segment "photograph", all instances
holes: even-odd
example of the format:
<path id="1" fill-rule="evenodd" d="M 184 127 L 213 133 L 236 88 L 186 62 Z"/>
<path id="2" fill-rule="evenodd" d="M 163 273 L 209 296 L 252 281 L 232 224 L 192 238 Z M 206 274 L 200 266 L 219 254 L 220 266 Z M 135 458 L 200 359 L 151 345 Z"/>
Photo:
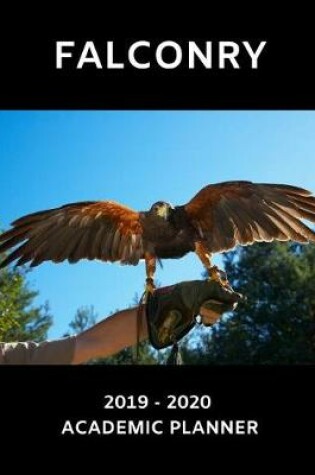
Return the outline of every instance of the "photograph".
<path id="1" fill-rule="evenodd" d="M 58 110 L 1 110 L 0 115 L 0 161 L 2 168 L 0 183 L 0 364 L 178 365 L 302 365 L 315 363 L 314 347 L 315 217 L 315 113 L 311 111 L 210 110 L 206 111 Z"/>

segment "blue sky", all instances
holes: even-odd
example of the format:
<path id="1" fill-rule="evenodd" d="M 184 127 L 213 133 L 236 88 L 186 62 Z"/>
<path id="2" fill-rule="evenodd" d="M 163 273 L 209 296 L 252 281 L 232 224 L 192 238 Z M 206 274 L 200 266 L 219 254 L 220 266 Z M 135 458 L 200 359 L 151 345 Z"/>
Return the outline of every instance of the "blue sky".
<path id="1" fill-rule="evenodd" d="M 80 111 L 0 111 L 0 227 L 6 229 L 13 220 L 24 214 L 77 201 L 111 199 L 144 211 L 156 200 L 164 200 L 183 205 L 203 186 L 209 183 L 238 179 L 295 184 L 315 191 L 315 112 L 209 111 L 202 112 Z M 83 261 L 75 265 L 44 263 L 29 274 L 31 285 L 40 292 L 37 303 L 49 301 L 55 324 L 48 335 L 52 338 L 62 336 L 79 306 L 93 305 L 100 318 L 132 302 L 136 292 L 143 292 L 144 266 L 132 267 Z M 183 280 L 199 278 L 202 268 L 196 257 L 191 254 L 178 261 L 164 261 L 164 269 L 158 269 L 157 278 L 164 285 Z"/>

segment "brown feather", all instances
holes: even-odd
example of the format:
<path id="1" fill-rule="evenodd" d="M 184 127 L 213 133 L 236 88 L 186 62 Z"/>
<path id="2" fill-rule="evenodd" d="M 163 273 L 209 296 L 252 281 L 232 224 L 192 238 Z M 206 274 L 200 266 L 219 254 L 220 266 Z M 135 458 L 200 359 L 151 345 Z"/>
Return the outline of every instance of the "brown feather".
<path id="1" fill-rule="evenodd" d="M 209 252 L 232 249 L 236 243 L 244 245 L 250 244 L 255 241 L 270 241 L 275 240 L 285 241 L 290 239 L 300 242 L 315 241 L 315 233 L 300 220 L 305 219 L 315 223 L 315 198 L 309 191 L 295 186 L 272 184 L 256 184 L 244 181 L 234 181 L 208 185 L 201 190 L 184 206 L 187 216 L 194 225 L 196 230 L 201 230 L 208 242 L 208 248 Z M 231 235 L 231 222 L 234 229 L 234 240 Z"/>
<path id="2" fill-rule="evenodd" d="M 65 246 L 63 250 L 58 257 L 60 260 L 68 260 L 71 264 L 73 260 L 71 260 L 76 248 L 80 241 L 83 233 L 81 233 L 76 230 L 75 229 L 73 235 L 69 235 L 69 239 Z"/>
<path id="3" fill-rule="evenodd" d="M 92 225 L 94 221 L 94 218 L 92 216 L 86 215 L 87 216 L 83 216 L 80 222 L 79 226 L 83 228 L 86 227 L 86 228 Z"/>
<path id="4" fill-rule="evenodd" d="M 291 210 L 286 211 L 275 204 L 272 207 L 279 211 L 280 214 L 286 218 L 288 222 L 296 232 L 296 233 L 301 234 L 311 241 L 315 241 L 315 233 L 306 226 L 303 222 L 299 220 L 295 217 L 293 212 L 291 212 Z"/>
<path id="5" fill-rule="evenodd" d="M 77 262 L 81 259 L 86 258 L 86 249 L 89 243 L 89 232 L 86 231 L 88 230 L 84 230 L 81 235 L 81 239 L 79 241 L 73 254 L 73 262 Z"/>
<path id="6" fill-rule="evenodd" d="M 76 262 L 80 259 L 85 258 L 92 259 L 97 258 L 107 260 L 119 260 L 122 252 L 125 260 L 130 259 L 134 260 L 133 249 L 125 249 L 121 236 L 125 236 L 128 242 L 132 234 L 138 234 L 141 241 L 143 231 L 138 212 L 112 201 L 105 201 L 101 202 L 85 202 L 73 203 L 54 209 L 38 212 L 21 217 L 13 223 L 13 228 L 0 236 L 0 252 L 8 251 L 21 243 L 20 247 L 16 249 L 3 261 L 2 267 L 19 258 L 18 265 L 33 259 L 33 266 L 48 259 L 58 263 L 66 259 L 70 262 Z"/>
<path id="7" fill-rule="evenodd" d="M 311 192 L 305 189 L 298 187 L 290 185 L 282 184 L 275 184 L 277 185 L 269 184 L 264 184 L 265 187 L 280 191 L 281 194 L 285 194 L 303 196 L 310 196 Z"/>
<path id="8" fill-rule="evenodd" d="M 283 214 L 279 213 L 275 207 L 268 206 L 268 214 L 270 218 L 275 224 L 282 232 L 284 234 L 285 238 L 281 236 L 276 236 L 273 238 L 282 241 L 292 240 L 303 243 L 304 242 L 308 242 L 306 238 L 295 230 L 294 222 L 293 224 L 288 218 L 283 216 Z"/>
<path id="9" fill-rule="evenodd" d="M 225 203 L 225 206 L 232 210 L 231 217 L 234 222 L 234 218 L 237 225 L 236 235 L 238 234 L 237 240 L 243 245 L 253 242 L 253 229 L 255 229 L 255 233 L 258 233 L 259 231 L 253 218 L 251 215 L 251 210 L 246 206 L 241 206 L 237 203 L 235 199 L 231 199 L 228 203 Z"/>
<path id="10" fill-rule="evenodd" d="M 68 243 L 71 236 L 69 232 L 69 228 L 63 228 L 54 234 L 51 241 L 50 239 L 49 244 L 47 247 L 46 254 L 49 259 L 56 263 L 64 261 L 64 251 Z"/>
<path id="11" fill-rule="evenodd" d="M 74 227 L 76 228 L 80 226 L 81 220 L 81 215 L 74 215 L 74 217 L 73 215 L 69 221 L 69 225 L 70 227 Z"/>
<path id="12" fill-rule="evenodd" d="M 303 218 L 313 222 L 315 221 L 315 210 L 312 212 L 307 211 L 297 206 L 296 204 L 292 203 L 284 205 L 281 203 L 272 203 L 273 206 L 277 207 L 277 209 L 283 210 L 293 216 L 299 220 Z"/>
<path id="13" fill-rule="evenodd" d="M 71 263 L 75 263 L 79 261 L 80 259 L 80 252 L 78 252 L 78 249 L 80 245 L 84 235 L 84 230 L 82 229 L 77 231 L 76 241 L 74 246 L 73 246 L 68 258 L 68 261 Z"/>
<path id="14" fill-rule="evenodd" d="M 298 209 L 302 209 L 307 210 L 313 213 L 315 213 L 315 199 L 314 197 L 310 197 L 308 199 L 304 198 L 306 199 L 295 198 L 295 197 L 291 199 Z M 311 201 L 311 198 L 313 198 L 314 200 Z"/>
<path id="15" fill-rule="evenodd" d="M 127 235 L 122 237 L 120 245 L 119 252 L 120 261 L 123 263 L 127 262 L 130 260 L 131 248 L 131 240 L 130 236 Z"/>
<path id="16" fill-rule="evenodd" d="M 119 247 L 120 243 L 121 235 L 118 229 L 116 229 L 113 238 L 111 250 L 111 256 L 113 261 L 115 261 L 119 259 Z"/>
<path id="17" fill-rule="evenodd" d="M 246 202 L 243 198 L 241 198 L 239 204 L 242 208 L 246 208 L 246 210 L 250 217 L 251 221 L 258 223 L 261 228 L 267 233 L 269 238 L 268 241 L 277 238 L 283 239 L 286 237 L 279 228 L 273 220 L 271 220 L 269 211 L 270 211 L 269 206 L 265 205 L 263 201 L 260 201 L 254 196 L 251 200 Z"/>
<path id="18" fill-rule="evenodd" d="M 0 267 L 0 268 L 4 268 L 15 260 L 21 257 L 23 253 L 23 249 L 25 245 L 26 246 L 27 243 L 24 244 L 10 254 L 1 262 Z"/>
<path id="19" fill-rule="evenodd" d="M 129 236 L 127 235 L 121 235 L 120 243 L 119 245 L 118 252 L 119 260 L 122 261 L 124 260 L 128 247 Z"/>
<path id="20" fill-rule="evenodd" d="M 101 252 L 100 243 L 101 245 L 102 238 L 105 231 L 103 227 L 99 225 L 98 228 L 96 227 L 95 233 L 92 240 L 89 252 L 89 258 L 91 259 L 95 259 L 100 258 Z"/>
<path id="21" fill-rule="evenodd" d="M 229 249 L 235 245 L 234 230 L 233 226 L 225 212 L 222 206 L 218 209 L 214 210 L 214 221 L 217 223 L 215 229 L 215 236 L 216 240 L 219 244 L 220 250 Z"/>
<path id="22" fill-rule="evenodd" d="M 24 231 L 24 232 L 17 235 L 16 236 L 9 239 L 0 245 L 0 253 L 4 253 L 5 252 L 9 249 L 16 246 L 16 244 L 18 244 L 24 241 L 26 236 L 27 236 L 27 231 Z"/>
<path id="23" fill-rule="evenodd" d="M 226 211 L 231 217 L 234 226 L 235 244 L 238 243 L 242 244 L 248 241 L 250 235 L 258 232 L 257 228 L 253 231 L 252 229 L 248 229 L 247 221 L 250 217 L 243 211 L 243 215 L 241 216 L 241 210 L 233 200 L 228 201 L 230 202 L 225 201 L 224 204 Z"/>
<path id="24" fill-rule="evenodd" d="M 257 222 L 261 225 L 262 229 L 266 232 L 267 231 L 270 238 L 268 241 L 277 240 L 283 241 L 287 241 L 290 237 L 292 231 L 290 227 L 282 218 L 280 219 L 279 215 L 271 208 L 269 202 L 268 204 L 263 201 L 259 201 L 257 198 L 253 198 L 253 213 L 255 213 Z"/>
<path id="25" fill-rule="evenodd" d="M 45 258 L 42 252 L 46 247 L 47 243 L 45 241 L 44 243 L 36 249 L 35 254 L 33 258 L 31 264 L 30 262 L 30 267 L 35 267 L 45 261 Z"/>
<path id="26" fill-rule="evenodd" d="M 115 229 L 114 225 L 105 228 L 106 232 L 101 243 L 101 259 L 107 261 L 112 259 L 111 254 L 113 239 L 115 231 Z"/>
<path id="27" fill-rule="evenodd" d="M 23 240 L 23 235 L 29 231 L 30 227 L 31 226 L 20 226 L 22 227 L 13 228 L 8 231 L 4 232 L 0 234 L 0 242 L 4 242 L 19 236 L 21 236 L 21 240 Z"/>
<path id="28" fill-rule="evenodd" d="M 51 238 L 52 234 L 55 229 L 55 228 L 54 224 L 49 224 L 48 222 L 48 226 L 36 228 L 36 230 L 30 230 L 25 238 L 26 239 L 27 238 L 26 246 L 23 249 L 23 253 L 27 253 L 35 249 L 39 246 L 40 246 L 42 242 L 46 241 L 47 237 Z"/>
<path id="29" fill-rule="evenodd" d="M 30 214 L 24 216 L 12 222 L 12 226 L 17 227 L 32 225 L 36 224 L 36 222 L 39 222 L 43 220 L 43 218 L 47 218 L 51 215 L 54 210 L 46 210 L 38 212 L 37 212 Z"/>
<path id="30" fill-rule="evenodd" d="M 315 223 L 315 212 L 313 213 L 300 208 L 299 210 L 300 218 L 302 218 L 314 223 Z"/>

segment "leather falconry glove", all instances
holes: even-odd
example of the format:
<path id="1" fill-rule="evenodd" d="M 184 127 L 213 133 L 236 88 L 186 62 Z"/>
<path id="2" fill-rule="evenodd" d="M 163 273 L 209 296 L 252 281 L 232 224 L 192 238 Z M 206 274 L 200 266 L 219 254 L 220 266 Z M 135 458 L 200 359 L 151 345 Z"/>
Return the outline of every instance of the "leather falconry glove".
<path id="1" fill-rule="evenodd" d="M 233 310 L 243 298 L 241 294 L 234 292 L 231 287 L 222 286 L 219 282 L 206 280 L 197 280 L 178 283 L 174 285 L 157 289 L 153 294 L 149 296 L 146 307 L 146 314 L 150 341 L 153 347 L 159 350 L 175 344 L 182 338 L 195 326 L 197 317 L 202 309 L 202 323 L 208 326 L 213 325 L 220 317 L 225 312 Z"/>

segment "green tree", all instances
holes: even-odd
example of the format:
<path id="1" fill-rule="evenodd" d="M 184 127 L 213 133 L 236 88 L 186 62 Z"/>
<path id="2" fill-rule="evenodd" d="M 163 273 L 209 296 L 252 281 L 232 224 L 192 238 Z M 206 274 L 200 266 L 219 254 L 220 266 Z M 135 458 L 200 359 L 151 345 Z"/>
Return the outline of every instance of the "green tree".
<path id="1" fill-rule="evenodd" d="M 311 363 L 315 362 L 315 246 L 277 243 L 261 244 L 242 248 L 226 255 L 224 259 L 226 269 L 230 282 L 235 290 L 244 294 L 248 298 L 231 315 L 223 317 L 211 330 L 202 336 L 199 345 L 193 350 L 185 348 L 186 358 L 190 363 L 241 364 L 280 364 Z"/>
<path id="2" fill-rule="evenodd" d="M 41 341 L 47 337 L 47 332 L 52 324 L 52 318 L 49 312 L 49 307 L 47 303 L 41 306 L 34 306 L 34 299 L 38 296 L 38 292 L 31 289 L 30 288 L 26 278 L 26 270 L 6 268 L 0 270 L 0 341 L 23 341 L 30 340 Z"/>
<path id="3" fill-rule="evenodd" d="M 85 330 L 94 325 L 95 325 L 97 317 L 97 314 L 96 314 L 93 306 L 83 306 L 79 308 L 78 308 L 75 315 L 73 320 L 70 322 L 69 326 L 72 332 L 75 333 L 80 333 Z"/>
<path id="4" fill-rule="evenodd" d="M 138 358 L 137 355 L 137 350 L 136 346 L 130 348 L 126 348 L 121 351 L 117 354 L 107 358 L 100 359 L 98 363 L 101 364 L 114 365 L 118 364 L 133 365 L 131 364 L 147 365 L 156 364 L 157 360 L 150 344 L 146 341 L 139 343 Z"/>

